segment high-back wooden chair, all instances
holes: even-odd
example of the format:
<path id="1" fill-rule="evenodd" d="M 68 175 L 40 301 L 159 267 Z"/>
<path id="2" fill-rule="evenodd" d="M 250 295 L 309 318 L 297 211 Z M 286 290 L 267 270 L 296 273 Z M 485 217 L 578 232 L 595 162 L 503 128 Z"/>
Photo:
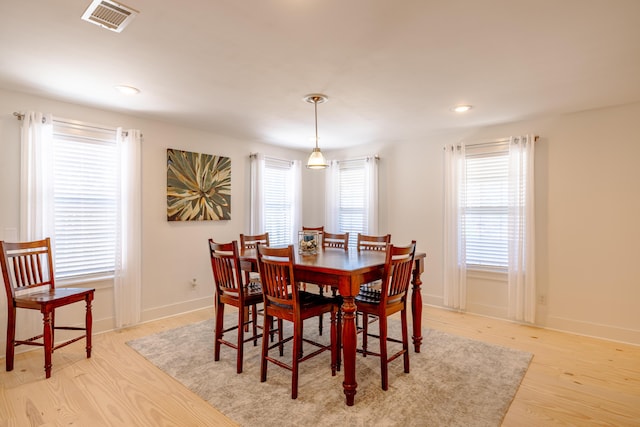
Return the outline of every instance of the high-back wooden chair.
<path id="1" fill-rule="evenodd" d="M 246 249 L 257 249 L 258 244 L 262 244 L 269 247 L 269 232 L 264 232 L 266 233 L 254 235 L 240 234 L 240 250 L 242 255 Z"/>
<path id="2" fill-rule="evenodd" d="M 8 315 L 6 353 L 6 371 L 13 371 L 15 346 L 20 345 L 44 346 L 45 360 L 44 366 L 46 378 L 50 378 L 52 367 L 52 353 L 56 350 L 81 339 L 86 338 L 86 357 L 91 358 L 92 316 L 92 303 L 94 296 L 94 288 L 56 288 L 50 238 L 36 241 L 15 243 L 0 241 L 0 259 L 7 298 Z M 16 311 L 19 308 L 41 311 L 43 318 L 43 334 L 24 340 L 16 340 Z M 85 301 L 85 327 L 55 326 L 55 309 L 81 301 Z M 55 345 L 55 330 L 66 330 L 85 331 L 82 335 Z"/>
<path id="3" fill-rule="evenodd" d="M 215 286 L 215 302 L 216 308 L 215 327 L 214 360 L 219 362 L 221 345 L 223 344 L 236 350 L 237 373 L 241 373 L 243 369 L 243 347 L 245 342 L 252 341 L 257 345 L 257 340 L 262 335 L 257 333 L 257 304 L 261 303 L 263 298 L 261 288 L 254 286 L 250 287 L 243 283 L 240 265 L 237 240 L 229 243 L 217 243 L 209 238 L 209 245 L 211 264 Z M 239 308 L 237 324 L 225 329 L 224 324 L 224 308 L 226 304 Z M 225 340 L 224 334 L 233 330 L 237 330 L 237 339 L 235 343 Z M 252 335 L 245 339 L 244 333 L 247 325 L 252 325 Z M 250 311 L 251 319 L 248 319 Z"/>
<path id="4" fill-rule="evenodd" d="M 243 256 L 246 250 L 257 250 L 257 246 L 261 244 L 264 245 L 269 246 L 269 234 L 270 233 L 266 232 L 261 234 L 253 235 L 240 234 L 240 254 Z M 245 271 L 245 278 L 248 284 L 258 284 L 260 280 L 258 274 L 252 274 L 248 271 Z"/>
<path id="5" fill-rule="evenodd" d="M 349 233 L 335 233 L 323 232 L 323 236 L 322 243 L 323 248 L 333 248 L 342 249 L 348 251 Z M 323 329 L 323 315 L 319 315 L 318 324 L 319 335 L 322 335 Z M 321 296 L 324 295 L 325 290 L 323 286 L 318 285 L 319 289 L 319 293 Z M 333 297 L 336 297 L 336 292 L 334 288 L 333 293 Z M 342 331 L 338 331 L 339 336 Z"/>
<path id="6" fill-rule="evenodd" d="M 323 236 L 323 240 L 322 242 L 323 248 L 338 248 L 348 250 L 349 234 L 348 232 L 344 233 L 334 233 L 324 232 Z"/>
<path id="7" fill-rule="evenodd" d="M 336 317 L 338 306 L 335 300 L 301 291 L 295 278 L 294 269 L 295 258 L 293 244 L 283 248 L 272 248 L 261 245 L 258 248 L 258 266 L 261 278 L 263 294 L 265 316 L 263 330 L 260 377 L 262 383 L 267 380 L 267 364 L 271 362 L 292 372 L 292 399 L 297 399 L 298 387 L 299 364 L 327 350 L 331 351 L 331 371 L 334 376 L 337 368 L 337 334 Z M 303 337 L 303 321 L 327 312 L 331 313 L 331 337 L 329 346 Z M 270 345 L 267 337 L 274 317 L 275 318 L 293 323 L 293 335 L 283 339 L 281 334 L 279 341 Z M 278 346 L 282 357 L 283 345 L 293 339 L 292 354 L 292 363 L 288 365 L 279 359 L 269 356 L 269 351 Z M 316 350 L 303 355 L 303 342 L 316 346 Z"/>
<path id="8" fill-rule="evenodd" d="M 377 236 L 369 235 L 365 235 L 358 232 L 357 241 L 357 250 L 360 251 L 366 250 L 369 251 L 386 251 L 386 245 L 391 242 L 391 235 L 389 234 Z"/>
<path id="9" fill-rule="evenodd" d="M 408 246 L 399 246 L 389 245 L 386 255 L 383 277 L 380 291 L 374 292 L 361 293 L 355 297 L 358 312 L 377 316 L 379 320 L 379 335 L 370 334 L 368 330 L 368 323 L 363 321 L 363 338 L 369 336 L 379 338 L 380 346 L 379 353 L 369 351 L 367 347 L 367 341 L 363 339 L 363 346 L 360 352 L 380 357 L 382 390 L 388 390 L 388 363 L 402 355 L 404 360 L 404 372 L 409 374 L 409 347 L 407 321 L 407 297 L 409 286 L 412 276 L 414 258 L 415 254 L 416 242 L 412 241 Z M 402 340 L 388 336 L 388 317 L 400 311 L 402 334 Z M 402 349 L 392 355 L 388 355 L 387 342 L 402 343 Z"/>
<path id="10" fill-rule="evenodd" d="M 314 227 L 303 226 L 302 229 L 304 231 L 315 231 L 319 232 L 320 235 L 323 235 L 324 231 L 324 226 Z"/>
<path id="11" fill-rule="evenodd" d="M 365 235 L 358 232 L 357 239 L 357 251 L 384 251 L 387 249 L 387 245 L 391 242 L 391 234 L 381 235 Z M 360 291 L 362 293 L 379 291 L 381 282 L 379 280 L 374 282 L 362 284 Z M 369 317 L 366 313 L 361 313 L 363 317 L 363 323 L 366 324 L 369 322 Z M 374 315 L 370 321 L 373 322 L 378 318 Z M 356 326 L 358 323 L 358 317 L 356 314 Z M 366 341 L 367 338 L 365 333 L 364 340 Z"/>

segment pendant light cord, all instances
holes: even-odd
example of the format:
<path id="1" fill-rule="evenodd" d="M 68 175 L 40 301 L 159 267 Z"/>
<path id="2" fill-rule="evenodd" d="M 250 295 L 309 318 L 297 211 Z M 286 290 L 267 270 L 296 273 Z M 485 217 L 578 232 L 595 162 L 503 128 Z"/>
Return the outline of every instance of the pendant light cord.
<path id="1" fill-rule="evenodd" d="M 318 147 L 318 130 L 317 111 L 317 105 L 318 99 L 316 98 L 314 98 L 314 102 L 315 118 L 315 142 L 316 150 Z"/>

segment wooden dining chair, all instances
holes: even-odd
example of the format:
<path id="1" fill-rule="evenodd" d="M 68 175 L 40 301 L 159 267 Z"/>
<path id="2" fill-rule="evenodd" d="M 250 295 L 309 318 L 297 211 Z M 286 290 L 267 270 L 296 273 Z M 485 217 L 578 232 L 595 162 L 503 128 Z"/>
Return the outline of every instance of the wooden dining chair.
<path id="1" fill-rule="evenodd" d="M 260 245 L 270 246 L 269 233 L 265 231 L 265 233 L 253 235 L 240 234 L 240 252 L 243 256 L 246 250 L 255 250 L 257 254 L 257 246 Z M 256 272 L 245 271 L 245 278 L 249 286 L 260 286 L 260 275 Z M 274 341 L 274 331 L 271 334 L 271 340 Z M 258 314 L 262 314 L 262 310 L 258 310 Z"/>
<path id="2" fill-rule="evenodd" d="M 357 251 L 384 251 L 387 249 L 387 245 L 391 242 L 391 234 L 381 235 L 365 235 L 358 232 L 357 241 Z M 360 293 L 375 292 L 380 290 L 381 281 L 377 281 L 363 284 L 362 283 Z M 371 321 L 366 313 L 360 313 L 363 318 L 363 323 L 373 323 L 378 318 L 374 315 L 371 319 Z M 356 327 L 358 324 L 358 317 L 356 314 Z M 367 356 L 365 352 L 363 356 Z M 364 338 L 366 341 L 366 334 Z"/>
<path id="3" fill-rule="evenodd" d="M 249 286 L 242 280 L 237 241 L 233 241 L 229 243 L 217 243 L 209 239 L 210 260 L 215 284 L 215 327 L 214 360 L 219 362 L 221 346 L 223 344 L 236 350 L 237 373 L 241 373 L 243 369 L 243 348 L 245 342 L 253 341 L 256 347 L 257 341 L 261 336 L 257 331 L 257 305 L 263 302 L 262 291 L 259 286 Z M 238 318 L 236 324 L 225 329 L 224 324 L 224 309 L 226 304 L 238 308 Z M 235 343 L 225 340 L 224 334 L 233 330 L 237 330 L 237 339 Z M 252 335 L 245 338 L 245 326 L 252 326 Z"/>
<path id="4" fill-rule="evenodd" d="M 256 250 L 258 245 L 261 244 L 269 246 L 269 234 L 270 233 L 266 232 L 262 234 L 252 235 L 240 234 L 240 252 L 243 256 L 246 250 Z M 252 283 L 259 282 L 259 275 L 253 275 L 249 272 L 245 270 L 245 277 L 248 283 Z"/>
<path id="5" fill-rule="evenodd" d="M 246 250 L 256 250 L 259 244 L 263 244 L 269 247 L 269 234 L 270 233 L 266 232 L 261 234 L 253 235 L 240 234 L 240 254 L 243 256 Z M 252 286 L 259 286 L 260 279 L 258 274 L 247 271 L 244 272 L 245 275 L 246 283 Z"/>
<path id="6" fill-rule="evenodd" d="M 269 232 L 264 232 L 266 233 L 254 235 L 240 234 L 240 246 L 241 254 L 248 249 L 257 249 L 258 244 L 262 244 L 268 246 L 269 246 Z"/>
<path id="7" fill-rule="evenodd" d="M 355 298 L 358 312 L 377 316 L 379 321 L 379 335 L 369 334 L 369 324 L 364 320 L 362 332 L 364 337 L 375 337 L 379 339 L 380 346 L 379 353 L 367 350 L 367 340 L 363 338 L 363 345 L 359 352 L 380 357 L 382 390 L 388 390 L 388 363 L 403 355 L 404 363 L 404 372 L 409 374 L 409 348 L 407 318 L 407 294 L 412 275 L 415 252 L 416 242 L 412 241 L 410 245 L 404 247 L 389 245 L 386 255 L 382 284 L 380 291 L 374 292 L 359 293 Z M 402 340 L 388 336 L 388 317 L 400 311 L 402 335 Z M 388 355 L 387 342 L 402 343 L 402 349 L 392 355 Z"/>
<path id="8" fill-rule="evenodd" d="M 295 278 L 294 265 L 295 261 L 293 244 L 282 248 L 272 248 L 261 245 L 258 248 L 258 267 L 261 278 L 264 302 L 264 308 L 265 316 L 263 330 L 260 376 L 261 382 L 266 382 L 268 361 L 292 372 L 292 381 L 291 398 L 296 400 L 298 393 L 299 364 L 327 350 L 331 351 L 331 373 L 335 376 L 337 368 L 337 328 L 341 325 L 336 325 L 336 317 L 339 305 L 332 299 L 301 291 Z M 325 345 L 304 337 L 303 332 L 303 324 L 305 320 L 326 312 L 331 313 L 331 336 L 329 345 Z M 293 335 L 286 338 L 280 337 L 279 341 L 270 345 L 267 337 L 269 333 L 273 318 L 293 323 Z M 269 355 L 269 351 L 277 347 L 283 356 L 283 345 L 293 339 L 292 352 L 292 363 L 288 364 L 276 358 Z M 318 348 L 304 356 L 303 351 L 303 343 L 307 343 Z"/>
<path id="9" fill-rule="evenodd" d="M 324 232 L 323 236 L 323 240 L 322 242 L 323 248 L 338 248 L 343 249 L 346 251 L 348 250 L 349 236 L 349 232 L 343 233 L 334 233 Z"/>
<path id="10" fill-rule="evenodd" d="M 6 370 L 11 371 L 14 367 L 14 357 L 15 347 L 21 345 L 44 346 L 45 362 L 44 366 L 46 378 L 50 378 L 52 367 L 52 353 L 56 350 L 81 339 L 86 338 L 86 357 L 91 358 L 92 342 L 92 304 L 95 290 L 91 288 L 56 288 L 50 238 L 36 241 L 13 243 L 0 241 L 1 254 L 0 259 L 7 298 L 8 318 L 6 352 Z M 43 317 L 43 334 L 24 340 L 16 340 L 16 308 L 39 310 Z M 85 327 L 65 326 L 55 326 L 55 310 L 60 307 L 83 301 L 85 302 Z M 85 331 L 83 335 L 55 344 L 55 330 Z"/>
<path id="11" fill-rule="evenodd" d="M 348 251 L 349 233 L 334 233 L 324 232 L 323 236 L 322 245 L 324 249 L 329 248 L 344 249 L 342 250 Z M 319 335 L 322 335 L 323 331 L 323 315 L 319 315 L 318 324 Z M 319 294 L 323 296 L 328 287 L 318 285 L 319 289 Z M 336 298 L 336 291 L 334 288 L 333 293 L 333 297 Z"/>
<path id="12" fill-rule="evenodd" d="M 303 226 L 302 229 L 304 231 L 317 231 L 321 236 L 322 237 L 324 233 L 324 226 L 314 227 Z"/>
<path id="13" fill-rule="evenodd" d="M 357 251 L 386 251 L 386 245 L 391 242 L 391 235 L 389 234 L 376 236 L 372 235 L 365 235 L 361 233 L 358 233 L 357 240 Z"/>

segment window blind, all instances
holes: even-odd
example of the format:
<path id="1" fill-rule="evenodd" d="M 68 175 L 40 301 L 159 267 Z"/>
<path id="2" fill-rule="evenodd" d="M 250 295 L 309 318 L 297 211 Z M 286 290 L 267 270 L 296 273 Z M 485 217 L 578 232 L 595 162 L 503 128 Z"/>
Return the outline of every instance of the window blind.
<path id="1" fill-rule="evenodd" d="M 293 201 L 293 176 L 292 163 L 286 160 L 271 158 L 265 158 L 264 185 L 265 223 L 265 231 L 269 233 L 270 246 L 282 246 L 290 244 L 294 241 L 291 231 L 293 227 L 292 223 Z"/>
<path id="2" fill-rule="evenodd" d="M 368 223 L 366 201 L 366 175 L 365 171 L 366 163 L 366 159 L 339 161 L 339 197 L 338 220 L 339 228 L 341 233 L 350 232 L 350 238 L 349 247 L 357 247 L 357 233 L 367 234 L 368 230 Z"/>
<path id="3" fill-rule="evenodd" d="M 508 189 L 509 155 L 508 149 L 499 146 L 490 150 L 481 150 L 468 149 L 466 157 L 466 188 L 465 201 L 462 205 L 464 218 L 463 225 L 466 238 L 466 261 L 468 266 L 473 267 L 506 269 L 508 262 Z"/>
<path id="4" fill-rule="evenodd" d="M 78 124 L 63 123 L 54 121 L 53 164 L 55 250 L 54 257 L 56 277 L 61 279 L 87 275 L 110 273 L 114 271 L 118 231 L 117 214 L 120 187 L 119 160 L 115 130 L 104 129 Z"/>

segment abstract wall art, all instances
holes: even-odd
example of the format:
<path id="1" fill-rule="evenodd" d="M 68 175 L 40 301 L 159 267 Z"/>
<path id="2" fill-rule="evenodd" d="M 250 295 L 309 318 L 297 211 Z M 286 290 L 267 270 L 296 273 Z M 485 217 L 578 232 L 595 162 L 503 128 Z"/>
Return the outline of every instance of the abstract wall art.
<path id="1" fill-rule="evenodd" d="M 231 220 L 231 159 L 228 157 L 197 153 L 167 148 L 167 221 Z"/>

